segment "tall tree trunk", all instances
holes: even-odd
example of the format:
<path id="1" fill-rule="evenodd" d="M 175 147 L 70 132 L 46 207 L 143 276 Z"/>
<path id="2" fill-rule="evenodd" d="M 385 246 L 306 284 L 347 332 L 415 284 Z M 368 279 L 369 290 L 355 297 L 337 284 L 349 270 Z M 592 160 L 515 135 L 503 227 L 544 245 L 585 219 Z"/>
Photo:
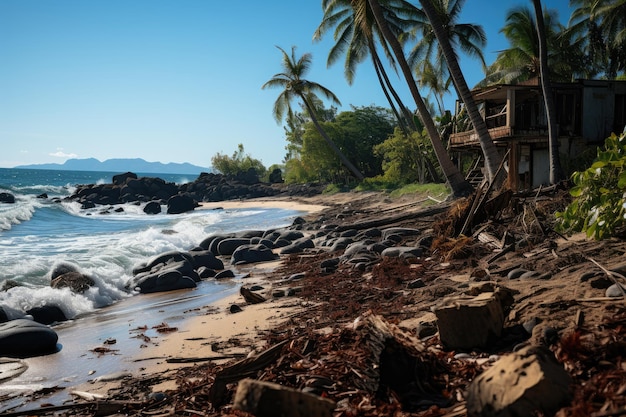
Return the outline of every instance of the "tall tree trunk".
<path id="1" fill-rule="evenodd" d="M 304 103 L 308 111 L 312 121 L 314 125 L 320 134 L 331 148 L 339 157 L 343 165 L 351 171 L 355 177 L 357 177 L 361 182 L 364 178 L 364 175 L 352 164 L 336 145 L 328 136 L 318 121 L 313 107 L 308 101 L 304 95 L 300 95 L 300 97 Z"/>
<path id="2" fill-rule="evenodd" d="M 550 167 L 550 183 L 555 184 L 563 179 L 563 174 L 560 162 L 556 114 L 549 77 L 548 64 L 547 66 L 548 56 L 544 19 L 540 0 L 533 0 L 539 45 L 540 76 L 548 126 L 549 159 Z"/>
<path id="3" fill-rule="evenodd" d="M 383 77 L 384 69 L 380 64 L 380 62 L 374 52 L 372 52 L 372 60 L 377 77 L 380 85 L 393 113 L 398 121 L 398 124 L 403 133 L 407 135 L 409 134 L 408 128 L 406 125 L 406 120 L 401 116 L 396 107 L 396 105 L 390 95 L 388 88 L 388 84 Z"/>
<path id="4" fill-rule="evenodd" d="M 453 81 L 461 99 L 466 107 L 475 131 L 478 136 L 480 145 L 485 159 L 485 165 L 487 169 L 487 173 L 490 181 L 494 181 L 496 173 L 502 159 L 497 150 L 490 136 L 487 126 L 478 109 L 461 70 L 455 53 L 451 46 L 449 38 L 442 25 L 436 10 L 432 5 L 431 0 L 420 0 L 423 9 L 431 24 L 431 26 L 441 48 Z"/>
<path id="5" fill-rule="evenodd" d="M 392 49 L 404 76 L 417 107 L 419 115 L 427 131 L 437 158 L 452 191 L 455 196 L 468 195 L 474 189 L 465 179 L 450 158 L 440 138 L 439 133 L 429 112 L 427 107 L 420 94 L 412 74 L 412 72 L 406 60 L 400 43 L 390 31 L 384 18 L 378 0 L 368 0 L 378 26 L 384 38 L 389 44 Z"/>
<path id="6" fill-rule="evenodd" d="M 382 63 L 379 56 L 374 48 L 372 48 L 372 57 L 375 58 L 375 66 L 380 70 L 388 90 L 393 97 L 396 101 L 404 117 L 406 123 L 410 126 L 412 130 L 417 130 L 417 127 L 414 121 L 412 113 L 406 107 L 391 83 Z"/>

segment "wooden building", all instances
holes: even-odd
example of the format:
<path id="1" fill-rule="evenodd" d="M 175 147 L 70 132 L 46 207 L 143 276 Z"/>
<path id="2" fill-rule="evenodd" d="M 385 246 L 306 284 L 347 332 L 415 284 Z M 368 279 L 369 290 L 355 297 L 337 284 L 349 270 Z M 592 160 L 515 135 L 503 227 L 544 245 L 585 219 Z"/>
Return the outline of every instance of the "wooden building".
<path id="1" fill-rule="evenodd" d="M 473 95 L 487 124 L 492 139 L 502 154 L 509 150 L 509 155 L 506 165 L 510 187 L 515 190 L 532 188 L 549 183 L 549 161 L 547 121 L 541 87 L 536 78 L 525 83 L 513 85 L 498 85 L 472 90 Z M 570 83 L 552 84 L 558 126 L 559 152 L 563 165 L 581 155 L 585 150 L 603 145 L 604 139 L 612 133 L 621 133 L 626 127 L 626 81 L 588 80 L 580 80 Z M 469 122 L 462 124 L 464 110 L 462 105 L 457 104 L 457 127 L 450 137 L 449 146 L 452 154 L 463 155 L 470 153 L 477 156 L 481 154 L 479 142 Z"/>

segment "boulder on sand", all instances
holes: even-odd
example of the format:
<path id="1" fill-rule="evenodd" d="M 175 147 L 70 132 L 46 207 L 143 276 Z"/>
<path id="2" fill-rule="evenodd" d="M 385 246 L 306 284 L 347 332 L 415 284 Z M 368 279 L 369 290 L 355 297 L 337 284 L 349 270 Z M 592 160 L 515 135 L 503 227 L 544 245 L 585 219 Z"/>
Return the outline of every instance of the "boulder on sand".
<path id="1" fill-rule="evenodd" d="M 18 356 L 22 357 L 46 354 L 56 351 L 56 345 L 58 340 L 58 336 L 56 332 L 47 326 L 27 319 L 18 319 L 0 324 L 0 355 L 14 356 Z"/>
<path id="2" fill-rule="evenodd" d="M 243 245 L 237 248 L 232 255 L 231 262 L 232 265 L 237 265 L 241 264 L 263 262 L 276 260 L 280 257 L 271 251 L 273 250 L 259 243 L 258 245 Z"/>
<path id="3" fill-rule="evenodd" d="M 163 292 L 184 289 L 194 288 L 197 286 L 195 280 L 188 276 L 183 275 L 180 271 L 170 269 L 157 272 L 157 273 L 138 276 L 133 279 L 132 285 L 134 289 L 138 289 L 142 293 L 146 293 Z"/>

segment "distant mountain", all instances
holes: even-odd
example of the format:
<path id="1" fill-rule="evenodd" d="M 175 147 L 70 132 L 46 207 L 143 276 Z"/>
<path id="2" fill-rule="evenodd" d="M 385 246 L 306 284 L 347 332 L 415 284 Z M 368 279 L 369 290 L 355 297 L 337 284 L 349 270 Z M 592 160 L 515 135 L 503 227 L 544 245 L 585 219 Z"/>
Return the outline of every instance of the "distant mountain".
<path id="1" fill-rule="evenodd" d="M 54 163 L 26 165 L 17 166 L 14 168 L 33 169 L 60 170 L 89 171 L 117 172 L 121 173 L 130 171 L 136 173 L 177 174 L 191 174 L 196 175 L 202 172 L 212 172 L 211 168 L 197 166 L 187 163 L 170 163 L 164 164 L 160 162 L 149 162 L 139 158 L 135 158 L 127 159 L 123 158 L 100 161 L 94 158 L 88 158 L 84 159 L 70 159 L 62 164 Z"/>

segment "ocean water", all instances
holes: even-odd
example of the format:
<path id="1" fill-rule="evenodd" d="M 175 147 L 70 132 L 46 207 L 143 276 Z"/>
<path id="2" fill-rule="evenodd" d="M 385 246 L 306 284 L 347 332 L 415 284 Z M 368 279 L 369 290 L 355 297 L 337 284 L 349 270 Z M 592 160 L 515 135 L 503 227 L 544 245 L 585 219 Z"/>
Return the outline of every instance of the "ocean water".
<path id="1" fill-rule="evenodd" d="M 141 206 L 125 205 L 122 213 L 102 214 L 102 207 L 82 211 L 78 203 L 65 201 L 53 202 L 56 198 L 62 199 L 72 194 L 77 184 L 110 183 L 116 173 L 14 169 L 0 169 L 0 192 L 9 192 L 16 197 L 16 204 L 0 204 L 0 289 L 7 280 L 18 282 L 19 286 L 0 292 L 0 304 L 9 314 L 10 318 L 18 318 L 31 308 L 46 305 L 58 305 L 71 320 L 136 295 L 125 288 L 134 266 L 154 255 L 171 250 L 189 250 L 210 235 L 251 229 L 264 230 L 289 225 L 300 212 L 288 210 L 263 208 L 239 210 L 200 210 L 178 215 L 145 215 Z M 50 287 L 50 272 L 59 262 L 72 263 L 95 280 L 96 285 L 83 294 L 76 294 L 66 289 L 54 289 Z M 195 180 L 193 176 L 163 174 L 144 174 L 171 182 L 182 183 Z M 224 289 L 212 282 L 204 291 L 219 293 Z M 37 198 L 45 192 L 49 198 Z"/>

